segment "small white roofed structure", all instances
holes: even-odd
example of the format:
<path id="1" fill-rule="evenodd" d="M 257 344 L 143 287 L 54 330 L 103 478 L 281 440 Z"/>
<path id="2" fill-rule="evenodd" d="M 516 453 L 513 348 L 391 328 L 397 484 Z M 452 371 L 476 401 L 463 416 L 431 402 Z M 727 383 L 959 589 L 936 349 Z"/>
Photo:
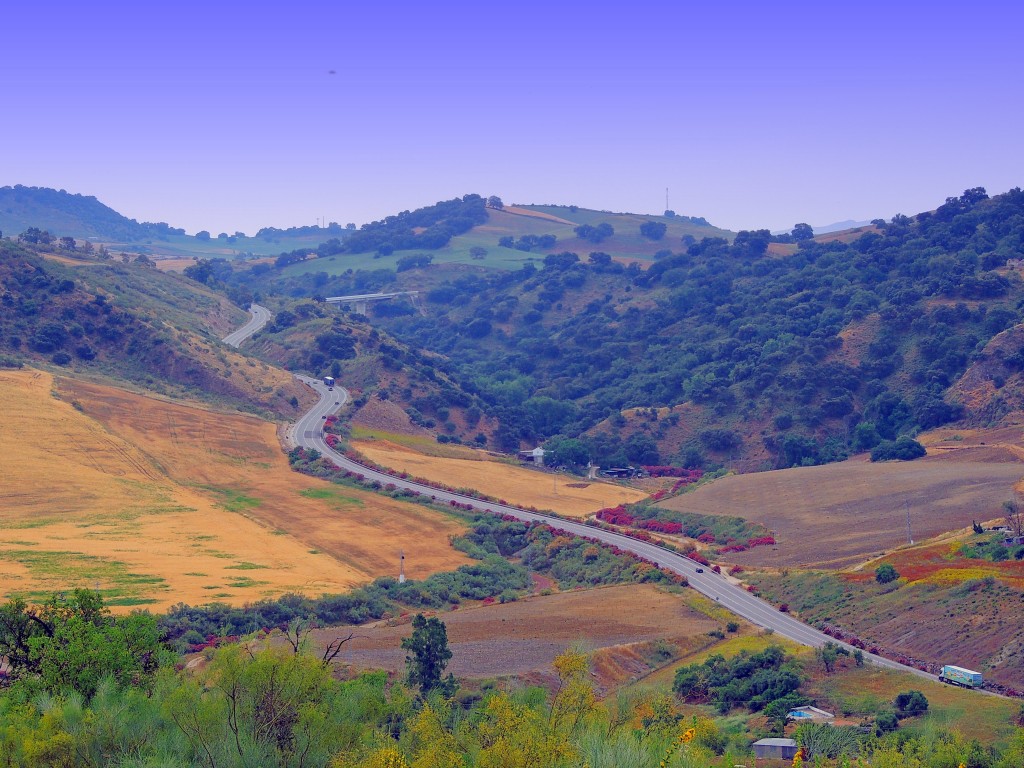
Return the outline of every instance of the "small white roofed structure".
<path id="1" fill-rule="evenodd" d="M 519 454 L 520 458 L 526 461 L 532 460 L 536 465 L 543 465 L 544 461 L 545 451 L 541 446 L 528 451 L 520 451 Z"/>
<path id="2" fill-rule="evenodd" d="M 794 739 L 788 738 L 765 738 L 758 741 L 753 744 L 755 755 L 758 759 L 791 759 L 796 755 L 798 748 L 797 743 Z"/>

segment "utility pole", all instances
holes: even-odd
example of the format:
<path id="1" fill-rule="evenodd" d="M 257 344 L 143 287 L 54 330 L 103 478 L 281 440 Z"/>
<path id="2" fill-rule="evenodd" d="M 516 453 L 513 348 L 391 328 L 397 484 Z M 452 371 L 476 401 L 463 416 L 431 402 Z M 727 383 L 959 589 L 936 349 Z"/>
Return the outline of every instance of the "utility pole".
<path id="1" fill-rule="evenodd" d="M 914 543 L 912 536 L 910 512 L 909 507 L 909 503 L 905 501 L 906 522 L 907 530 L 907 537 L 909 545 L 913 545 Z"/>
<path id="2" fill-rule="evenodd" d="M 667 186 L 666 188 L 665 205 L 665 209 L 666 211 L 670 210 L 669 201 L 669 189 Z"/>
<path id="3" fill-rule="evenodd" d="M 405 583 L 406 579 L 404 569 L 404 560 L 405 562 L 404 550 L 400 550 L 400 566 L 399 583 Z"/>

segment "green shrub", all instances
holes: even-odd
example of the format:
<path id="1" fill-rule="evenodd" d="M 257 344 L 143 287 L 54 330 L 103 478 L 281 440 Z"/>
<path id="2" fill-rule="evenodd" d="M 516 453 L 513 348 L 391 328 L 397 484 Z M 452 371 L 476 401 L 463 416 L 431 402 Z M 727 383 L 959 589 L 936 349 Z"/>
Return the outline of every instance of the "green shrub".
<path id="1" fill-rule="evenodd" d="M 899 574 L 891 564 L 886 563 L 876 567 L 875 574 L 876 581 L 880 584 L 886 584 L 894 581 L 899 578 Z"/>
<path id="2" fill-rule="evenodd" d="M 893 441 L 884 441 L 871 450 L 871 462 L 894 460 L 910 461 L 925 456 L 926 452 L 924 446 L 917 441 L 907 436 L 902 436 Z"/>

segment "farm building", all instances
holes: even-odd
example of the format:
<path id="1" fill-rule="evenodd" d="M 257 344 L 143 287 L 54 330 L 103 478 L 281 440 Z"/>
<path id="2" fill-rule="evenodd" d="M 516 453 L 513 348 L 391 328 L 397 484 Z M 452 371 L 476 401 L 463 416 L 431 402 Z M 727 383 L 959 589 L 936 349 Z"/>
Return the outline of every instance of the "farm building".
<path id="1" fill-rule="evenodd" d="M 756 759 L 792 759 L 796 754 L 798 749 L 797 743 L 794 739 L 786 738 L 765 738 L 753 743 Z"/>
<path id="2" fill-rule="evenodd" d="M 519 451 L 520 460 L 530 462 L 543 466 L 545 453 L 544 448 L 538 447 L 528 451 Z"/>

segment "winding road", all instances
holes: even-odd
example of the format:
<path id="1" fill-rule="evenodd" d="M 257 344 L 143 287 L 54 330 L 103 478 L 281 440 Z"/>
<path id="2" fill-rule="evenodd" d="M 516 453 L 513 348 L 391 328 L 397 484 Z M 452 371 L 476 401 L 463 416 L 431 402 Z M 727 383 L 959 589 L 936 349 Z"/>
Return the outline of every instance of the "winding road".
<path id="1" fill-rule="evenodd" d="M 331 392 L 321 381 L 298 374 L 299 379 L 318 393 L 320 400 L 287 431 L 287 440 L 291 446 L 316 450 L 344 469 L 361 474 L 369 479 L 425 494 L 445 503 L 453 501 L 469 505 L 478 510 L 508 515 L 523 521 L 542 521 L 571 533 L 595 539 L 633 553 L 685 577 L 691 587 L 737 615 L 780 636 L 806 646 L 819 647 L 834 639 L 780 611 L 709 569 L 702 569 L 696 562 L 655 544 L 639 541 L 615 532 L 607 531 L 572 521 L 527 511 L 512 506 L 489 502 L 411 482 L 359 464 L 327 446 L 323 432 L 323 421 L 348 401 L 348 391 L 336 386 Z M 864 659 L 882 667 L 907 672 L 933 680 L 936 676 L 864 651 Z M 853 652 L 854 648 L 843 643 L 836 643 Z"/>
<path id="2" fill-rule="evenodd" d="M 222 339 L 224 343 L 237 348 L 249 338 L 264 327 L 270 320 L 271 314 L 268 309 L 260 305 L 252 303 L 249 310 L 251 316 L 250 320 L 243 326 Z"/>

